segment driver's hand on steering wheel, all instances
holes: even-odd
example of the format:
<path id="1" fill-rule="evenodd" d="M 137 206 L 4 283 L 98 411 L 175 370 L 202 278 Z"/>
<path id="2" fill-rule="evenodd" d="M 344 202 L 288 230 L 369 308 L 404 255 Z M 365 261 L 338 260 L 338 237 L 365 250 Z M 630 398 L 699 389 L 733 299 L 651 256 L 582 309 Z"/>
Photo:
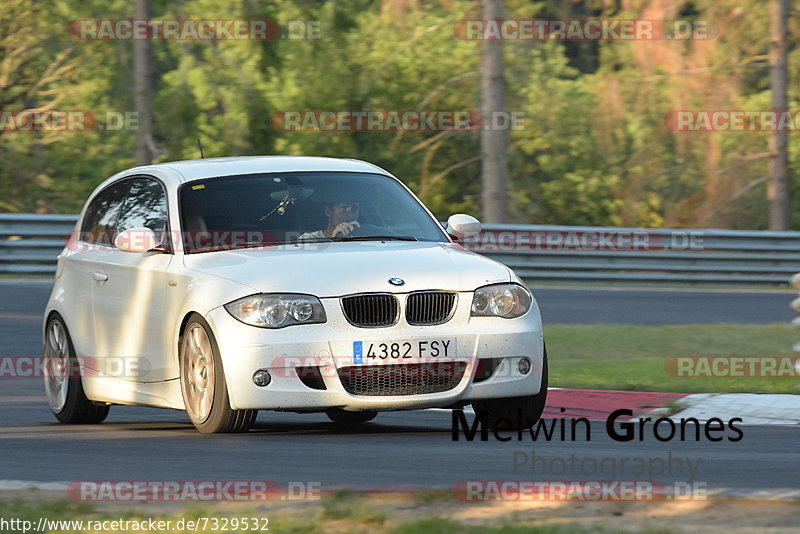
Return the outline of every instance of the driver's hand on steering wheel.
<path id="1" fill-rule="evenodd" d="M 354 229 L 360 227 L 360 223 L 356 221 L 350 221 L 348 222 L 343 222 L 338 224 L 333 230 L 331 237 L 337 237 L 338 234 L 344 237 L 348 236 Z"/>

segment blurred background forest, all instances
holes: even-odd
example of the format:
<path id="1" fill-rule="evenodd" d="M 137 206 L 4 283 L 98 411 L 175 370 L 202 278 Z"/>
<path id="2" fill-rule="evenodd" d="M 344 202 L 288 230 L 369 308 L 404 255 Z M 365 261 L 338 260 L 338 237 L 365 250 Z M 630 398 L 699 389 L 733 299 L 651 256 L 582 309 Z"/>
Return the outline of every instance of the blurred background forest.
<path id="1" fill-rule="evenodd" d="M 771 109 L 769 69 L 769 4 L 768 0 L 537 1 L 505 0 L 507 18 L 576 19 L 598 17 L 712 21 L 720 30 L 713 40 L 567 42 L 505 41 L 506 110 L 524 113 L 524 129 L 509 131 L 510 214 L 515 223 L 665 227 L 768 228 L 769 133 L 674 132 L 663 124 L 666 112 L 684 109 Z M 476 0 L 273 0 L 152 0 L 152 18 L 313 20 L 320 21 L 320 39 L 265 41 L 153 41 L 154 161 L 198 158 L 197 138 L 201 137 L 206 157 L 266 154 L 311 155 L 360 158 L 380 165 L 404 180 L 441 219 L 459 211 L 481 216 L 480 132 L 283 132 L 272 128 L 270 117 L 279 110 L 480 109 L 480 42 L 457 39 L 452 28 L 459 19 L 482 17 Z M 126 0 L 4 0 L 0 14 L 0 108 L 8 111 L 32 108 L 134 111 L 134 50 L 132 41 L 79 41 L 67 34 L 68 21 L 87 18 L 134 19 L 134 2 Z M 135 164 L 135 130 L 80 132 L 0 132 L 0 212 L 77 213 L 93 188 L 108 176 Z M 799 109 L 800 51 L 789 49 L 789 109 Z M 796 191 L 800 154 L 793 132 L 789 139 L 791 180 Z M 793 11 L 789 20 L 790 43 L 800 27 L 800 19 Z M 791 228 L 800 228 L 800 202 L 794 202 Z"/>

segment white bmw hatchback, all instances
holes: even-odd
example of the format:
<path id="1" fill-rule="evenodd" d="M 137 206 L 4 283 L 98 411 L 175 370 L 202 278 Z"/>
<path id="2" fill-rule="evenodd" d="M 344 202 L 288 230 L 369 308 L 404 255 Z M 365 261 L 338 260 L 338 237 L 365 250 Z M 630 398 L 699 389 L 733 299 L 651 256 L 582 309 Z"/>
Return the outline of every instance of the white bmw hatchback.
<path id="1" fill-rule="evenodd" d="M 202 432 L 241 432 L 250 429 L 258 410 L 322 412 L 338 423 L 365 423 L 382 411 L 472 406 L 492 422 L 504 418 L 532 423 L 541 416 L 547 392 L 547 359 L 539 310 L 533 296 L 509 267 L 464 249 L 459 243 L 465 232 L 479 231 L 479 222 L 467 215 L 453 215 L 444 229 L 407 187 L 387 171 L 365 162 L 330 158 L 277 156 L 208 159 L 160 164 L 123 171 L 102 183 L 89 198 L 71 239 L 58 258 L 55 284 L 44 315 L 45 387 L 51 411 L 63 423 L 97 423 L 104 420 L 111 405 L 140 405 L 186 410 L 192 423 Z"/>

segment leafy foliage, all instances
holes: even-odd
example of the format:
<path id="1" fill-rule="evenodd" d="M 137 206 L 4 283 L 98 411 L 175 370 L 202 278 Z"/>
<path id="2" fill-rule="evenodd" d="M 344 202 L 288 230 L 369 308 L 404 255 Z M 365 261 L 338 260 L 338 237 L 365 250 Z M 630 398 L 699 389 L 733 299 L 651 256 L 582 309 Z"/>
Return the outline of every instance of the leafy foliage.
<path id="1" fill-rule="evenodd" d="M 684 2 L 581 2 L 505 0 L 509 18 L 582 18 L 597 17 L 711 21 L 713 40 L 567 42 L 535 41 L 505 42 L 508 111 L 524 114 L 523 128 L 510 133 L 509 160 L 513 183 L 511 212 L 518 223 L 755 228 L 767 227 L 766 188 L 768 133 L 677 133 L 664 126 L 667 112 L 678 109 L 769 109 L 768 53 L 768 14 L 759 0 L 696 0 Z M 198 137 L 207 156 L 269 154 L 319 155 L 360 158 L 383 166 L 405 181 L 442 218 L 460 210 L 480 215 L 480 132 L 286 132 L 274 126 L 274 113 L 289 110 L 474 110 L 479 108 L 479 42 L 458 39 L 453 29 L 458 20 L 479 17 L 479 4 L 473 0 L 427 1 L 353 1 L 152 0 L 155 19 L 272 19 L 286 29 L 289 21 L 319 21 L 320 39 L 155 41 L 155 137 L 160 161 L 199 157 Z M 37 108 L 124 112 L 133 111 L 132 42 L 76 40 L 65 31 L 70 21 L 87 18 L 124 19 L 133 17 L 133 2 L 103 0 L 6 0 L 0 18 L 0 103 L 3 111 Z M 132 129 L 80 132 L 16 132 L 0 130 L 0 211 L 76 212 L 89 192 L 105 178 L 133 164 L 136 132 Z M 796 105 L 800 50 L 790 56 L 791 98 Z M 791 145 L 793 169 L 800 163 L 800 149 Z"/>

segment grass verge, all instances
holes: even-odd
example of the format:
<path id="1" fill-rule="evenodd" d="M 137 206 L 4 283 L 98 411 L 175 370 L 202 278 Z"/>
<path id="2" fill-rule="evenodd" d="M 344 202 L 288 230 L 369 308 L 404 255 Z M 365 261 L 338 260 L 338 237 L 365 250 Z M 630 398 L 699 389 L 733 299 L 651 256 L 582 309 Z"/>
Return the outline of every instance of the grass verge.
<path id="1" fill-rule="evenodd" d="M 711 325 L 666 326 L 603 325 L 579 326 L 545 326 L 545 336 L 549 355 L 550 385 L 555 387 L 696 393 L 703 392 L 781 393 L 799 394 L 800 388 L 797 377 L 800 371 L 789 377 L 671 377 L 665 369 L 665 360 L 675 356 L 787 356 L 800 357 L 790 349 L 799 337 L 796 329 L 789 325 L 743 325 L 715 324 Z"/>
<path id="2" fill-rule="evenodd" d="M 108 503 L 89 504 L 53 498 L 53 491 L 46 491 L 48 497 L 34 490 L 22 498 L 0 498 L 0 519 L 30 521 L 35 528 L 40 518 L 84 521 L 83 529 L 68 528 L 54 530 L 63 533 L 112 531 L 105 527 L 97 530 L 85 522 L 126 521 L 172 521 L 171 526 L 157 530 L 164 534 L 192 531 L 188 526 L 179 529 L 175 523 L 208 518 L 226 526 L 226 532 L 272 532 L 302 534 L 332 533 L 447 534 L 619 534 L 709 534 L 719 532 L 730 534 L 763 534 L 765 524 L 773 534 L 794 534 L 800 515 L 800 504 L 796 501 L 767 501 L 744 499 L 718 499 L 683 501 L 635 502 L 522 501 L 514 502 L 475 503 L 459 501 L 449 491 L 433 496 L 427 491 L 424 499 L 409 493 L 387 494 L 367 494 L 350 491 L 342 491 L 324 495 L 320 501 L 252 503 L 213 503 L 188 505 L 157 503 L 120 504 Z M 258 518 L 259 528 L 234 528 L 233 521 Z M 21 532 L 20 528 L 10 529 L 0 526 L 0 532 Z M 213 527 L 197 528 L 196 532 L 213 532 Z M 125 526 L 116 528 L 119 533 L 133 532 Z M 147 532 L 149 528 L 143 526 L 138 532 Z"/>

